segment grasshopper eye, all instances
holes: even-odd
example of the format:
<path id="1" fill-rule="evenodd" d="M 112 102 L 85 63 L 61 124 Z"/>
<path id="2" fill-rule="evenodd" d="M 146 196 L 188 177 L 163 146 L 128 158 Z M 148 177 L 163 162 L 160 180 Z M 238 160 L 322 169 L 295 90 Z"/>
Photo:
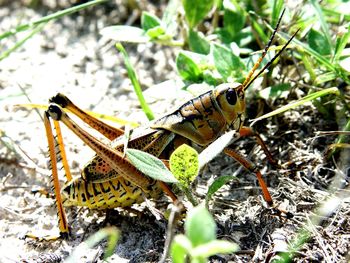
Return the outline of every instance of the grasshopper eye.
<path id="1" fill-rule="evenodd" d="M 235 105 L 237 101 L 237 95 L 235 90 L 233 89 L 229 89 L 226 94 L 226 98 L 228 103 L 231 105 Z"/>

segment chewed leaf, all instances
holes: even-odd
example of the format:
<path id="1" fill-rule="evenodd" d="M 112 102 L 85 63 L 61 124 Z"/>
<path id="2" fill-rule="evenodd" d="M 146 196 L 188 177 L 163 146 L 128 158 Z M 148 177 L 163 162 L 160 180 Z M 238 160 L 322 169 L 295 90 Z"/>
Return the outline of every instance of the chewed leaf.
<path id="1" fill-rule="evenodd" d="M 179 183 L 172 174 L 167 168 L 162 161 L 152 155 L 142 151 L 134 149 L 127 149 L 126 154 L 132 164 L 140 171 L 146 175 L 156 180 L 159 180 L 168 183 Z"/>
<path id="2" fill-rule="evenodd" d="M 196 177 L 199 171 L 199 167 L 198 154 L 196 150 L 189 146 L 184 144 L 179 147 L 171 154 L 170 159 L 170 169 L 179 182 L 186 187 L 188 187 Z"/>
<path id="3" fill-rule="evenodd" d="M 118 25 L 116 26 L 110 26 L 102 29 L 101 32 L 102 35 L 107 37 L 110 39 L 120 42 L 144 43 L 146 43 L 150 41 L 150 37 L 146 35 L 146 32 L 142 29 L 135 27 Z"/>

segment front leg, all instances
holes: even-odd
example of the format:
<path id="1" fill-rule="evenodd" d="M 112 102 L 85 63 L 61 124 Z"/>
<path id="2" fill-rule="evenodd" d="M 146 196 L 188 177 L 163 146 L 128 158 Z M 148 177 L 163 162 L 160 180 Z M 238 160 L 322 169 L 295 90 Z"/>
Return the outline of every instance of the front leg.
<path id="1" fill-rule="evenodd" d="M 261 173 L 254 163 L 233 149 L 229 146 L 224 149 L 224 152 L 229 156 L 233 158 L 238 162 L 245 168 L 250 172 L 255 174 L 257 177 L 260 186 L 262 190 L 263 196 L 264 199 L 267 203 L 273 210 L 274 214 L 288 218 L 292 218 L 293 214 L 289 212 L 277 208 L 273 202 L 271 195 L 263 178 Z"/>
<path id="2" fill-rule="evenodd" d="M 251 128 L 250 127 L 242 126 L 239 131 L 240 137 L 255 137 L 255 138 L 257 142 L 261 147 L 265 154 L 270 164 L 271 164 L 276 167 L 278 167 L 278 163 L 277 162 L 273 157 L 271 153 L 267 147 L 265 143 L 262 139 L 258 132 L 257 132 Z"/>

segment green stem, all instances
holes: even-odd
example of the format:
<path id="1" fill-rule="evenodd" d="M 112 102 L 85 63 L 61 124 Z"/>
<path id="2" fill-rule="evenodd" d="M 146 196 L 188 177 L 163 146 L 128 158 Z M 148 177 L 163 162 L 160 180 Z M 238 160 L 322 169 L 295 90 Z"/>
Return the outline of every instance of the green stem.
<path id="1" fill-rule="evenodd" d="M 26 37 L 19 41 L 13 46 L 7 50 L 0 54 L 0 61 L 9 56 L 12 52 L 16 50 L 20 47 L 29 39 L 34 35 L 42 30 L 46 23 L 42 24 L 41 24 L 33 28 L 33 29 Z"/>
<path id="2" fill-rule="evenodd" d="M 153 120 L 154 118 L 153 112 L 152 112 L 145 99 L 144 98 L 141 87 L 137 78 L 136 73 L 133 67 L 130 62 L 129 57 L 122 44 L 118 43 L 117 42 L 116 47 L 121 53 L 122 53 L 127 70 L 128 74 L 134 88 L 134 90 L 137 96 L 141 106 L 144 112 L 149 120 Z"/>

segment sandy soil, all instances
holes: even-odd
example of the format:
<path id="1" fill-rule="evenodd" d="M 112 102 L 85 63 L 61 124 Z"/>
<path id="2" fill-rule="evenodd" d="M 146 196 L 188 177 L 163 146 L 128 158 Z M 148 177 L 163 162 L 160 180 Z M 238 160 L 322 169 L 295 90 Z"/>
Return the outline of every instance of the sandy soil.
<path id="1" fill-rule="evenodd" d="M 165 220 L 157 220 L 146 207 L 136 207 L 144 212 L 137 214 L 121 211 L 112 214 L 105 221 L 105 213 L 78 208 L 66 209 L 73 234 L 69 239 L 52 242 L 38 241 L 22 238 L 30 232 L 40 235 L 54 234 L 58 232 L 56 212 L 53 200 L 39 194 L 33 194 L 32 190 L 50 188 L 50 172 L 47 166 L 47 144 L 41 117 L 42 111 L 13 107 L 18 104 L 31 103 L 46 104 L 49 98 L 59 92 L 64 93 L 80 106 L 85 109 L 143 123 L 148 123 L 134 95 L 121 57 L 109 41 L 97 34 L 105 26 L 131 22 L 130 12 L 126 6 L 118 1 L 70 16 L 49 24 L 22 47 L 0 63 L 0 120 L 1 124 L 0 171 L 0 262 L 59 262 L 67 257 L 86 238 L 106 225 L 118 226 L 122 234 L 111 262 L 158 262 L 163 250 L 167 224 Z M 277 169 L 267 165 L 265 156 L 252 140 L 242 140 L 237 143 L 237 149 L 251 158 L 263 172 L 275 200 L 295 215 L 293 219 L 286 221 L 274 217 L 267 211 L 254 175 L 248 174 L 229 158 L 222 155 L 207 166 L 194 185 L 198 197 L 203 198 L 206 190 L 215 177 L 234 173 L 240 179 L 224 186 L 216 195 L 210 207 L 218 226 L 218 238 L 230 240 L 237 243 L 241 250 L 238 254 L 213 257 L 212 262 L 227 262 L 268 261 L 275 253 L 279 244 L 292 243 L 299 232 L 306 226 L 312 236 L 296 254 L 296 262 L 347 262 L 349 255 L 350 233 L 348 180 L 350 175 L 349 152 L 342 152 L 329 161 L 324 161 L 323 151 L 336 138 L 331 136 L 315 137 L 317 131 L 339 130 L 338 123 L 345 119 L 337 115 L 338 122 L 327 120 L 312 105 L 308 104 L 256 125 L 283 169 Z M 137 70 L 142 87 L 147 88 L 167 80 L 179 81 L 174 68 L 174 50 L 149 44 L 145 45 L 126 45 L 132 61 Z M 46 15 L 60 7 L 49 1 L 36 9 L 31 9 L 18 3 L 4 4 L 0 9 L 0 27 L 2 32 L 20 23 Z M 145 95 L 158 117 L 185 99 L 188 95 L 174 88 L 174 81 L 145 91 Z M 75 176 L 79 175 L 79 170 L 94 154 L 68 131 L 64 130 L 70 164 Z M 101 242 L 96 248 L 83 250 L 79 262 L 100 262 L 105 243 Z M 265 112 L 284 104 L 290 99 L 305 95 L 300 91 L 280 100 L 264 103 Z M 3 48 L 8 47 L 29 33 L 25 32 L 3 42 Z M 252 100 L 247 113 L 254 116 L 258 102 Z M 279 72 L 296 72 L 290 65 Z M 167 203 L 165 198 L 157 205 L 164 209 Z M 318 209 L 327 201 L 327 210 Z M 312 220 L 319 221 L 318 225 L 309 224 Z M 151 4 L 148 9 L 157 10 Z M 64 183 L 64 174 L 60 177 Z"/>

